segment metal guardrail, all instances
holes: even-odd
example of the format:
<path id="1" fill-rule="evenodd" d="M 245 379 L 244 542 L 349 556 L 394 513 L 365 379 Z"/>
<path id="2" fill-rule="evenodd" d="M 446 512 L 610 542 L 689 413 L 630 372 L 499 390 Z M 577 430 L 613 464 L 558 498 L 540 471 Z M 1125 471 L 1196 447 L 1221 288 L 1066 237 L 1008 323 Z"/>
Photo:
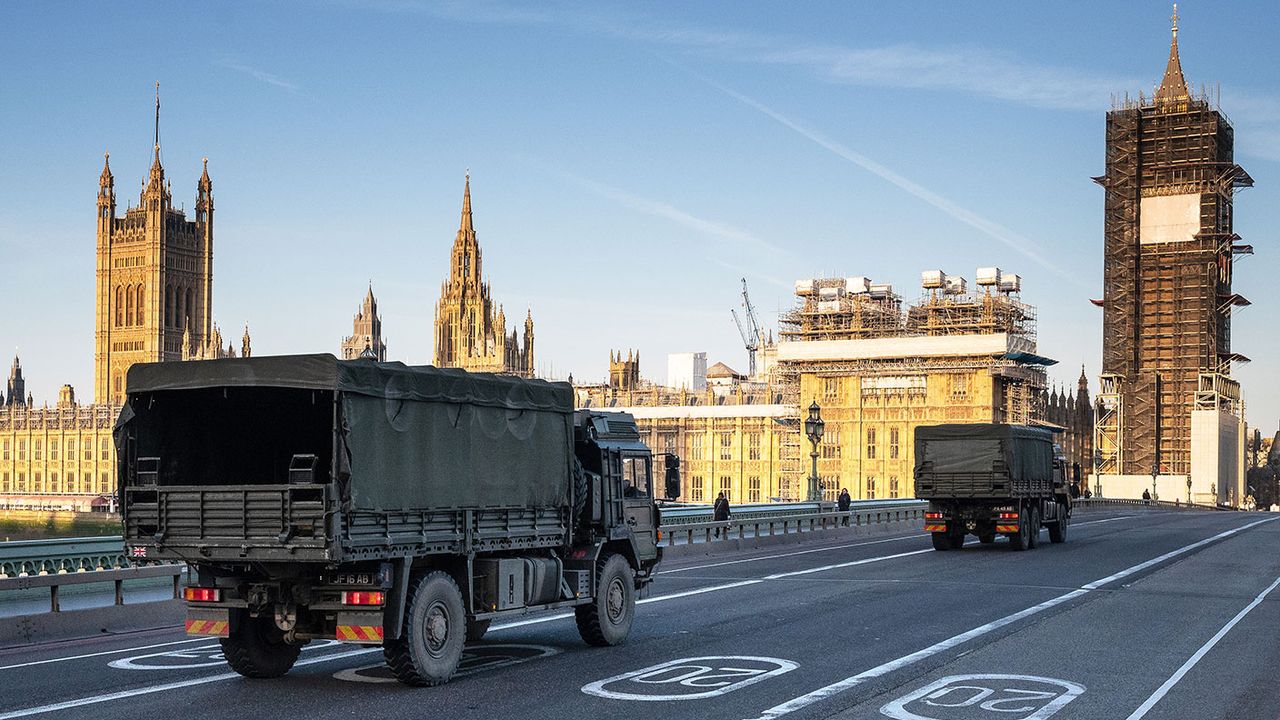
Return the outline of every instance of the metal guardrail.
<path id="1" fill-rule="evenodd" d="M 1079 498 L 1072 501 L 1073 505 L 1084 507 L 1097 506 L 1141 506 L 1158 507 L 1163 509 L 1190 510 L 1238 511 L 1233 507 L 1196 503 L 1186 503 L 1179 500 L 1172 501 L 1158 500 L 1145 501 L 1140 499 L 1102 498 L 1096 496 L 1089 498 Z"/>
<path id="2" fill-rule="evenodd" d="M 686 545 L 698 542 L 713 543 L 721 540 L 746 539 L 748 528 L 755 537 L 811 532 L 842 527 L 861 527 L 885 523 L 922 520 L 928 504 L 925 500 L 896 501 L 890 505 L 852 508 L 848 511 L 824 511 L 778 515 L 771 517 L 749 517 L 733 516 L 727 521 L 705 521 L 664 524 L 660 527 L 663 547 L 675 546 L 681 537 Z"/>
<path id="3" fill-rule="evenodd" d="M 37 540 L 0 542 L 0 579 L 21 576 L 105 570 L 130 566 L 128 559 L 124 554 L 122 536 L 100 536 L 81 538 Z"/>
<path id="4" fill-rule="evenodd" d="M 797 502 L 795 503 L 759 503 L 735 505 L 731 506 L 731 516 L 740 519 L 767 519 L 834 511 L 835 502 Z M 713 518 L 713 506 L 709 504 L 685 504 L 673 505 L 662 505 L 662 525 L 680 525 L 699 522 L 710 522 Z M 906 507 L 914 506 L 922 501 L 912 499 L 857 500 L 851 503 L 851 510 Z"/>
<path id="5" fill-rule="evenodd" d="M 162 577 L 172 577 L 173 598 L 179 598 L 181 579 L 187 568 L 185 564 L 158 565 L 110 569 L 4 578 L 0 578 L 0 591 L 23 590 L 45 587 L 50 589 L 50 612 L 61 612 L 59 592 L 59 587 L 112 582 L 115 588 L 115 605 L 124 605 L 123 581 L 132 580 Z"/>

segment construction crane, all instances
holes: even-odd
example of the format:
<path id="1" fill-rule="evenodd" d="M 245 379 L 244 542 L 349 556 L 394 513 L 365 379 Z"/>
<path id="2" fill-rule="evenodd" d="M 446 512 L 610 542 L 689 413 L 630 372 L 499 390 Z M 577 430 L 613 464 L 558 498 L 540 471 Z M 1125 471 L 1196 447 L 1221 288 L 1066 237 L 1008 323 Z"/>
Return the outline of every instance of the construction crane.
<path id="1" fill-rule="evenodd" d="M 736 310 L 731 309 L 731 313 L 739 331 L 749 356 L 749 372 L 748 377 L 754 379 L 757 373 L 757 353 L 760 343 L 761 333 L 754 308 L 749 298 L 746 279 L 742 277 L 742 303 L 746 320 L 746 326 Z"/>

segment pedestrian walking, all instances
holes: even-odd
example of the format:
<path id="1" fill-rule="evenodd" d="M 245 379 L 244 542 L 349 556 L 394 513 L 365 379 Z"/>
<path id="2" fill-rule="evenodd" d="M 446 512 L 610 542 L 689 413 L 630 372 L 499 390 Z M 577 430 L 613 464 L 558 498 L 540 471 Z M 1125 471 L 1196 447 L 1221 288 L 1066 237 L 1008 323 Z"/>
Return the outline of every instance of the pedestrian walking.
<path id="1" fill-rule="evenodd" d="M 724 492 L 722 490 L 718 495 L 713 507 L 713 521 L 718 522 L 727 522 L 730 518 L 730 509 L 729 502 Z M 715 537 L 719 539 L 721 532 L 721 527 L 715 527 Z M 729 534 L 726 526 L 725 531 L 726 536 Z"/>
<path id="2" fill-rule="evenodd" d="M 837 500 L 838 510 L 843 513 L 847 513 L 849 511 L 851 503 L 851 498 L 847 488 L 842 488 Z M 849 526 L 849 518 L 846 514 L 842 519 L 842 526 Z"/>
<path id="3" fill-rule="evenodd" d="M 1144 489 L 1142 495 L 1143 505 L 1150 505 L 1151 495 L 1148 489 Z"/>

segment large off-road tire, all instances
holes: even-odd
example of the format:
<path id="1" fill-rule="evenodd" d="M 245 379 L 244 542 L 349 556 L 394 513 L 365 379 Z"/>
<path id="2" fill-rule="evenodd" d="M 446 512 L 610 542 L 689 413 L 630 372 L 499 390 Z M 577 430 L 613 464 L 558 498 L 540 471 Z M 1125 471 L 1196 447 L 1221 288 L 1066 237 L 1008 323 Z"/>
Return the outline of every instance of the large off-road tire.
<path id="1" fill-rule="evenodd" d="M 466 641 L 478 641 L 482 639 L 491 625 L 491 619 L 484 619 L 482 620 L 468 620 L 466 626 Z"/>
<path id="2" fill-rule="evenodd" d="M 944 532 L 932 532 L 931 535 L 932 546 L 937 551 L 946 551 L 951 549 L 950 536 Z"/>
<path id="3" fill-rule="evenodd" d="M 1058 520 L 1049 527 L 1049 535 L 1051 543 L 1062 543 L 1066 541 L 1068 524 L 1068 510 L 1066 504 L 1058 503 Z"/>
<path id="4" fill-rule="evenodd" d="M 241 613 L 234 632 L 220 641 L 224 656 L 229 666 L 236 672 L 248 678 L 261 679 L 280 677 L 287 673 L 298 659 L 301 649 L 300 645 L 289 644 L 284 641 L 283 632 L 277 629 L 271 616 L 250 617 L 246 611 L 237 611 Z"/>
<path id="5" fill-rule="evenodd" d="M 1009 535 L 1010 545 L 1011 549 L 1017 551 L 1026 551 L 1029 547 L 1029 541 L 1030 537 L 1029 526 L 1028 510 L 1024 509 L 1019 512 L 1019 517 L 1018 522 L 1019 532 Z"/>
<path id="6" fill-rule="evenodd" d="M 462 595 L 456 583 L 450 575 L 442 571 L 430 571 L 411 583 L 408 593 L 403 638 L 384 641 L 384 656 L 389 667 L 398 680 L 408 685 L 431 686 L 446 683 L 457 669 L 466 640 L 466 619 Z"/>
<path id="7" fill-rule="evenodd" d="M 1042 521 L 1039 506 L 1034 504 L 1030 509 L 1030 517 L 1028 523 L 1029 530 L 1028 543 L 1029 550 L 1038 547 L 1042 526 Z"/>
<path id="8" fill-rule="evenodd" d="M 581 637 L 588 644 L 594 646 L 611 646 L 621 644 L 628 635 L 634 619 L 636 595 L 634 574 L 627 560 L 620 554 L 608 554 L 597 562 L 597 594 L 591 603 L 575 607 L 575 619 Z"/>
<path id="9" fill-rule="evenodd" d="M 948 534 L 948 538 L 951 550 L 958 550 L 963 549 L 966 537 L 966 532 L 962 529 L 958 529 Z"/>

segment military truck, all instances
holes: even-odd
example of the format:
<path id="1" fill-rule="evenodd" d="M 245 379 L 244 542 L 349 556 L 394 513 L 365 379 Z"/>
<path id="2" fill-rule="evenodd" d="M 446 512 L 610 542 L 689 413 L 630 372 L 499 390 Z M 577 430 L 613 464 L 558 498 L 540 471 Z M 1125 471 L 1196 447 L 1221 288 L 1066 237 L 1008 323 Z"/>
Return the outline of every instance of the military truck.
<path id="1" fill-rule="evenodd" d="M 633 623 L 637 593 L 651 581 L 661 557 L 649 451 L 628 414 L 575 411 L 569 384 L 367 360 L 341 361 L 328 354 L 133 365 L 127 374 L 127 398 L 116 429 L 125 543 L 133 558 L 190 564 L 186 631 L 220 637 L 227 664 L 247 678 L 283 676 L 312 639 L 379 645 L 395 677 L 410 685 L 440 685 L 455 672 L 466 640 L 480 638 L 493 620 L 554 608 L 573 608 L 579 632 L 588 644 L 600 646 L 623 643 Z"/>
<path id="2" fill-rule="evenodd" d="M 935 550 L 962 549 L 967 535 L 975 535 L 982 544 L 993 543 L 997 534 L 1007 536 L 1014 551 L 1037 547 L 1042 528 L 1048 527 L 1051 543 L 1065 542 L 1071 510 L 1071 499 L 1065 473 L 1065 459 L 1055 452 L 1052 432 L 1046 428 L 1001 424 L 946 424 L 917 427 L 914 437 L 915 459 L 914 478 L 917 498 L 930 501 L 925 516 L 925 530 L 930 533 Z"/>

